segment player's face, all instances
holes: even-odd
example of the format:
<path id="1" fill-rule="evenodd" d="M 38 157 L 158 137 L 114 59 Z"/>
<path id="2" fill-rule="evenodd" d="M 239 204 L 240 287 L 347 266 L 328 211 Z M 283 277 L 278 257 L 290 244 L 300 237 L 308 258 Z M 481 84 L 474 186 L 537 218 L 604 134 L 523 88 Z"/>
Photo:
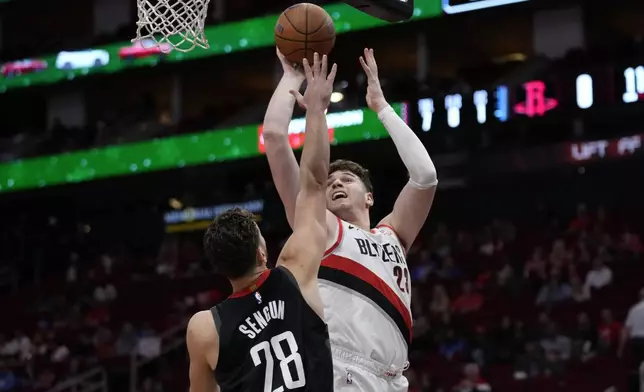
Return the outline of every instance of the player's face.
<path id="1" fill-rule="evenodd" d="M 372 195 L 366 191 L 365 187 L 361 180 L 354 174 L 348 171 L 337 171 L 329 174 L 327 185 L 327 206 L 328 210 L 334 213 L 341 212 L 342 210 L 361 209 L 368 209 L 373 203 Z"/>

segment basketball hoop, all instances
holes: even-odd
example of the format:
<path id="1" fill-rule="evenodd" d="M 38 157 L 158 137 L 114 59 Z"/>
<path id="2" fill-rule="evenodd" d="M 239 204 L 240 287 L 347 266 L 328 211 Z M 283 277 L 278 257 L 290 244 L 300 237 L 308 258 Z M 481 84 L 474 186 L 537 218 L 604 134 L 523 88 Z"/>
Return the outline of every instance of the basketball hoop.
<path id="1" fill-rule="evenodd" d="M 131 42 L 140 42 L 152 40 L 164 52 L 174 49 L 181 52 L 188 52 L 197 47 L 208 49 L 209 45 L 204 34 L 205 20 L 210 0 L 137 0 L 138 16 L 136 37 Z"/>

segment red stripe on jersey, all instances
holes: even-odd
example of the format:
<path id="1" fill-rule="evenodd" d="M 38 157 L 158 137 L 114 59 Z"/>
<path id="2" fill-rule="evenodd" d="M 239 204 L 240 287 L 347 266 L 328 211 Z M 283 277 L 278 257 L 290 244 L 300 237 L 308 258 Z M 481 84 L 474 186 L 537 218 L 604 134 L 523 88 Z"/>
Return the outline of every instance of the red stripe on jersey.
<path id="1" fill-rule="evenodd" d="M 397 294 L 379 277 L 366 267 L 350 259 L 336 255 L 331 255 L 321 261 L 322 266 L 339 270 L 354 276 L 367 283 L 373 287 L 384 296 L 386 300 L 392 304 L 401 315 L 411 334 L 412 323 L 412 319 L 407 307 Z M 411 336 L 404 337 L 411 339 Z"/>
<path id="2" fill-rule="evenodd" d="M 237 292 L 233 292 L 228 298 L 236 298 L 248 295 L 254 292 L 265 282 L 269 275 L 272 270 L 268 269 L 262 273 L 252 284 L 241 290 Z"/>
<path id="3" fill-rule="evenodd" d="M 341 219 L 338 217 L 336 217 L 338 226 L 337 237 L 335 243 L 330 246 L 324 253 L 323 257 L 325 257 L 332 253 L 340 244 L 342 240 L 343 232 L 343 227 Z"/>

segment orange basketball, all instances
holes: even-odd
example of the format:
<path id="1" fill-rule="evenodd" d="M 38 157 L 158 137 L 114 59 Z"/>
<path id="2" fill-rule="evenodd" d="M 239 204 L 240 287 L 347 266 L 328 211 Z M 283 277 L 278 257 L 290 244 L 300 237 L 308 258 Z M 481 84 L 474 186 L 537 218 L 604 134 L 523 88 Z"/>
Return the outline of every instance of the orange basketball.
<path id="1" fill-rule="evenodd" d="M 301 63 L 305 57 L 312 62 L 315 51 L 321 55 L 330 53 L 335 43 L 336 33 L 332 18 L 324 9 L 316 5 L 308 3 L 301 3 L 292 6 L 287 9 L 280 15 L 275 28 L 275 36 L 276 44 L 282 54 L 290 61 L 294 63 Z"/>

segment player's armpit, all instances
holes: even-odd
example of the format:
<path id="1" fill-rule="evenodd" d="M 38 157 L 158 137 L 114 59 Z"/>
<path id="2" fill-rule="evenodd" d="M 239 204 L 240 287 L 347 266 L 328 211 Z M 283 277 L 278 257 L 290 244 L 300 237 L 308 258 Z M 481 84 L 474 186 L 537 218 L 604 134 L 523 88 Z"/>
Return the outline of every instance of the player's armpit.
<path id="1" fill-rule="evenodd" d="M 325 226 L 326 234 L 326 242 L 325 251 L 332 248 L 338 239 L 340 232 L 340 221 L 338 217 L 329 211 L 327 209 L 326 214 L 326 228 Z"/>
<path id="2" fill-rule="evenodd" d="M 215 380 L 213 370 L 217 367 L 219 348 L 219 339 L 212 315 L 209 311 L 202 311 L 195 314 L 189 321 L 186 334 L 186 339 L 190 360 L 189 374 L 190 382 L 190 392 L 219 392 L 219 388 Z"/>
<path id="3" fill-rule="evenodd" d="M 425 223 L 434 199 L 436 188 L 435 186 L 428 189 L 420 189 L 411 183 L 407 183 L 399 195 L 394 205 L 392 212 L 380 221 L 379 225 L 386 225 L 392 227 L 404 247 L 408 250 L 411 246 Z"/>
<path id="4" fill-rule="evenodd" d="M 278 265 L 282 265 L 291 271 L 300 285 L 304 285 L 311 281 L 317 279 L 318 269 L 327 244 L 326 210 L 319 207 L 324 206 L 325 200 L 324 192 L 314 192 L 302 190 L 297 199 L 297 213 L 293 233 L 284 246 L 278 260 Z"/>
<path id="5" fill-rule="evenodd" d="M 299 287 L 304 298 L 311 308 L 324 320 L 324 307 L 318 290 L 317 281 L 317 276 L 322 256 L 323 258 L 326 229 L 323 224 L 313 221 L 304 226 L 301 226 L 293 233 L 284 246 L 276 264 L 287 268 L 293 275 L 297 281 Z"/>

